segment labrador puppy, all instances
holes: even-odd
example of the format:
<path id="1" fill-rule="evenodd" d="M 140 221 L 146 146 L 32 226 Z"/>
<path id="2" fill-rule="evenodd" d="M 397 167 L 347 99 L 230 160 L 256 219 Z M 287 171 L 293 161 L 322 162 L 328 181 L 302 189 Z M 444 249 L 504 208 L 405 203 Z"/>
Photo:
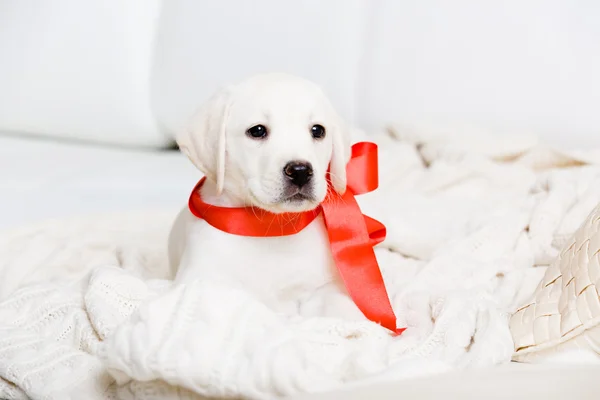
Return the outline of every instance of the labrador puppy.
<path id="1" fill-rule="evenodd" d="M 346 188 L 346 165 L 350 157 L 349 129 L 318 86 L 304 79 L 284 74 L 261 74 L 219 91 L 198 111 L 188 129 L 178 136 L 177 141 L 182 151 L 207 178 L 200 191 L 204 202 L 223 207 L 252 207 L 276 213 L 301 212 L 316 208 L 326 197 L 328 167 L 334 190 L 342 194 Z M 169 254 L 171 267 L 177 283 L 198 279 L 210 279 L 244 288 L 275 311 L 292 315 L 321 316 L 356 319 L 365 318 L 348 296 L 336 270 L 323 220 L 320 216 L 296 235 L 277 237 L 250 237 L 233 235 L 217 229 L 193 215 L 186 206 L 177 217 L 169 237 Z"/>

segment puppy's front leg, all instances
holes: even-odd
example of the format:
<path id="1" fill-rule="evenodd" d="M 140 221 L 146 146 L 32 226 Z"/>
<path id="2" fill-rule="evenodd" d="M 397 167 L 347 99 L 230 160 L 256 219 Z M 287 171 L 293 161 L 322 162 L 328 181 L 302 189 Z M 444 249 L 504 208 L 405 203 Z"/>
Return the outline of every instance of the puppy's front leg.
<path id="1" fill-rule="evenodd" d="M 178 271 L 181 267 L 181 262 L 187 246 L 188 234 L 189 229 L 188 228 L 194 221 L 194 217 L 186 206 L 178 214 L 172 226 L 168 240 L 168 257 L 171 274 L 171 278 L 175 279 Z"/>

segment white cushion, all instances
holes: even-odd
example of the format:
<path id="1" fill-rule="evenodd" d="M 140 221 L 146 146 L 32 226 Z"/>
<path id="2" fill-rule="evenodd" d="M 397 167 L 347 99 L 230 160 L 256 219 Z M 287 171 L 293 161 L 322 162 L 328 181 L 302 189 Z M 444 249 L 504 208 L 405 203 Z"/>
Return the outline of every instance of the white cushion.
<path id="1" fill-rule="evenodd" d="M 92 141 L 152 147 L 164 146 L 171 140 L 159 130 L 151 109 L 150 96 L 150 80 L 153 50 L 153 43 L 161 0 L 110 0 L 100 1 L 56 0 L 49 2 L 30 0 L 0 1 L 0 131 L 72 138 Z"/>

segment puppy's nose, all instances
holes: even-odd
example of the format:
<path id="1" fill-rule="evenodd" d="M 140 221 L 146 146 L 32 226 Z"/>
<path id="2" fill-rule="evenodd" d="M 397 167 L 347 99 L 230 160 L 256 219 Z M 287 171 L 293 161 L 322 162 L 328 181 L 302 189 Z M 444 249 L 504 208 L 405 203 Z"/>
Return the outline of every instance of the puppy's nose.
<path id="1" fill-rule="evenodd" d="M 307 162 L 302 162 L 294 161 L 288 163 L 284 168 L 284 173 L 291 181 L 295 186 L 301 187 L 307 184 L 311 180 L 313 173 L 313 169 L 311 164 Z"/>

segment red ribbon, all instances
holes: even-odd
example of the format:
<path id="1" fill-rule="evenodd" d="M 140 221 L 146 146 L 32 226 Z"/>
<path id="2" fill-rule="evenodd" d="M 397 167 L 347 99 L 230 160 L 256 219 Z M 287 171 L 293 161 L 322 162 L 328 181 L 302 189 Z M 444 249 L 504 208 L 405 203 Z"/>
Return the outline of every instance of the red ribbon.
<path id="1" fill-rule="evenodd" d="M 329 238 L 332 254 L 348 293 L 362 313 L 370 320 L 377 323 L 398 334 L 402 333 L 406 328 L 396 328 L 396 320 L 375 255 L 373 247 L 385 239 L 387 229 L 381 222 L 362 214 L 354 196 L 375 190 L 378 186 L 378 160 L 376 143 L 362 142 L 353 145 L 351 159 L 346 168 L 348 180 L 347 189 L 344 195 L 337 194 L 329 184 L 326 199 L 315 210 L 299 213 L 288 213 L 276 214 L 247 207 L 231 208 L 214 206 L 203 202 L 200 195 L 200 189 L 206 179 L 199 180 L 189 199 L 189 209 L 197 217 L 203 219 L 212 226 L 227 233 L 244 236 L 265 237 L 286 236 L 298 233 L 308 225 L 322 212 Z"/>

